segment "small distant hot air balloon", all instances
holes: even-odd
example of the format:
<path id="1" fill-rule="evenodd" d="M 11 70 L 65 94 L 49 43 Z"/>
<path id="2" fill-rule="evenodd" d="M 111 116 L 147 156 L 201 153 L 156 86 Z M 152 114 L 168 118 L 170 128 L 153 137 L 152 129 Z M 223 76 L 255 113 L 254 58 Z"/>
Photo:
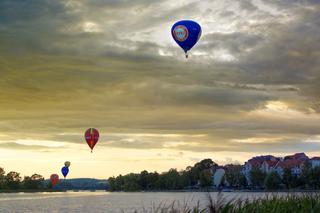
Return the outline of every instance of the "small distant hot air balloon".
<path id="1" fill-rule="evenodd" d="M 61 172 L 63 175 L 65 179 L 66 177 L 67 176 L 69 172 L 69 168 L 65 166 L 61 168 Z"/>
<path id="2" fill-rule="evenodd" d="M 53 188 L 59 181 L 59 176 L 56 174 L 52 174 L 50 177 L 50 180 Z"/>
<path id="3" fill-rule="evenodd" d="M 69 161 L 66 161 L 64 164 L 65 166 L 69 168 L 71 164 Z"/>
<path id="4" fill-rule="evenodd" d="M 171 33 L 173 38 L 180 47 L 184 50 L 186 57 L 187 59 L 188 57 L 188 51 L 197 43 L 201 36 L 202 31 L 200 26 L 197 22 L 189 20 L 182 20 L 177 22 L 172 26 Z"/>
<path id="5" fill-rule="evenodd" d="M 99 138 L 99 134 L 98 130 L 95 129 L 95 128 L 92 128 L 88 129 L 85 133 L 85 139 L 92 152 L 93 149 L 97 142 L 98 142 Z"/>

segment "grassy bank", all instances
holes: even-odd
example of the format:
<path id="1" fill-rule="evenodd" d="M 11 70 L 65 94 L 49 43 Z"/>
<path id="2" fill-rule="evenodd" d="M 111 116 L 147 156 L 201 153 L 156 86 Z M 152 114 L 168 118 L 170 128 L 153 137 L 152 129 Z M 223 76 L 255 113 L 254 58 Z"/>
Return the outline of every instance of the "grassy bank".
<path id="1" fill-rule="evenodd" d="M 207 202 L 207 206 L 200 206 L 199 202 L 198 205 L 191 207 L 186 203 L 183 205 L 179 205 L 179 203 L 173 203 L 166 206 L 161 204 L 155 208 L 155 206 L 150 209 L 145 209 L 141 212 L 146 213 L 272 213 L 303 213 L 320 212 L 320 193 L 290 194 L 283 196 L 276 196 L 276 195 L 263 198 L 253 199 L 247 199 L 243 200 L 239 199 L 228 201 L 227 202 L 222 193 L 220 193 L 217 199 L 212 199 L 208 194 Z"/>
<path id="2" fill-rule="evenodd" d="M 219 200 L 215 201 L 209 198 L 209 204 L 207 208 L 207 212 L 221 212 L 244 213 L 260 212 L 264 213 L 271 212 L 275 213 L 296 212 L 320 212 L 320 195 L 317 193 L 306 193 L 304 194 L 289 194 L 285 196 L 276 196 L 276 195 L 268 197 L 250 200 L 235 200 L 227 202 L 223 202 L 224 200 L 222 197 L 220 201 Z"/>

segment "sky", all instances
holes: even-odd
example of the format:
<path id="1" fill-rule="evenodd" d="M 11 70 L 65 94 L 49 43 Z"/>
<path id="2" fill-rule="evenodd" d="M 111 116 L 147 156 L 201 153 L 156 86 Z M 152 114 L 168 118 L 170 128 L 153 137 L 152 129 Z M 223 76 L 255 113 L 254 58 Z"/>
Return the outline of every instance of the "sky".
<path id="1" fill-rule="evenodd" d="M 242 163 L 253 156 L 267 154 L 282 156 L 302 151 L 311 156 L 320 156 L 320 0 L 178 0 L 174 1 L 134 0 L 0 0 L 0 167 L 4 167 L 6 171 L 19 171 L 22 176 L 39 173 L 47 177 L 53 173 L 59 173 L 64 161 L 71 161 L 69 178 L 84 177 L 107 178 L 113 175 L 124 174 L 145 170 L 162 172 L 172 168 L 183 169 L 205 158 L 210 158 L 219 164 Z M 172 39 L 170 30 L 175 21 L 192 18 L 202 26 L 202 37 L 186 59 L 183 52 Z M 84 131 L 92 126 L 100 131 L 100 139 L 92 154 L 84 139 Z"/>

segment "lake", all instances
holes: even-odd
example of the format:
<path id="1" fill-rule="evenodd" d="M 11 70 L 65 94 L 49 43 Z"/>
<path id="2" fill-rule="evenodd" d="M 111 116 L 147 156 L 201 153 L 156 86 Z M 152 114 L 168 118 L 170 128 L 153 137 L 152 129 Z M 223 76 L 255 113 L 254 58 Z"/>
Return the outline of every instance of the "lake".
<path id="1" fill-rule="evenodd" d="M 160 205 L 170 205 L 174 200 L 177 205 L 182 207 L 186 204 L 189 206 L 195 206 L 199 201 L 201 206 L 206 206 L 208 193 L 198 192 L 139 192 L 135 193 L 117 192 L 109 192 L 101 191 L 91 192 L 85 191 L 81 192 L 73 192 L 56 192 L 34 193 L 0 193 L 0 213 L 6 213 L 21 212 L 25 213 L 29 212 L 36 213 L 48 212 L 52 213 L 83 212 L 89 213 L 90 212 L 96 213 L 105 212 L 115 213 L 124 212 L 134 212 L 134 210 L 140 212 L 145 208 L 149 212 Z M 251 192 L 226 192 L 222 194 L 226 200 L 237 198 L 246 199 L 244 198 L 262 197 L 266 196 L 266 193 L 260 192 L 253 193 Z M 218 193 L 214 192 L 209 194 L 216 200 Z"/>

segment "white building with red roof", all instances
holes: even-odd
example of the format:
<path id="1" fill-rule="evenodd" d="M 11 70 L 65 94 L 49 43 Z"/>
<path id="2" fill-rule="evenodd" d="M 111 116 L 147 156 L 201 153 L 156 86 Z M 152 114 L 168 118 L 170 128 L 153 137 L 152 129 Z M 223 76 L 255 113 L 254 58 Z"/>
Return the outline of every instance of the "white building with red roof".
<path id="1" fill-rule="evenodd" d="M 278 163 L 275 167 L 275 171 L 282 177 L 285 169 L 290 169 L 292 174 L 292 175 L 299 176 L 302 174 L 302 171 L 305 161 L 297 159 L 288 159 L 283 161 L 282 161 Z"/>
<path id="2" fill-rule="evenodd" d="M 282 177 L 285 169 L 290 169 L 292 174 L 298 176 L 302 175 L 302 169 L 305 163 L 305 162 L 310 161 L 309 160 L 308 156 L 303 153 L 295 153 L 297 154 L 287 156 L 284 158 L 279 158 L 269 155 L 263 156 L 259 156 L 252 158 L 245 163 L 242 169 L 242 172 L 245 176 L 249 185 L 250 185 L 251 181 L 250 179 L 250 175 L 252 168 L 258 168 L 265 173 L 276 172 Z M 311 159 L 310 160 L 313 169 L 315 166 L 320 166 L 320 157 L 315 157 Z"/>
<path id="3" fill-rule="evenodd" d="M 277 164 L 280 159 L 281 158 L 277 158 L 271 155 L 267 155 L 265 156 L 260 156 L 254 157 L 247 161 L 244 165 L 242 169 L 242 172 L 246 178 L 247 181 L 250 186 L 251 181 L 250 179 L 250 175 L 251 171 L 253 168 L 258 168 L 262 170 L 263 172 L 268 173 L 272 171 L 273 171 L 273 167 Z"/>
<path id="4" fill-rule="evenodd" d="M 312 168 L 319 167 L 320 165 L 320 157 L 314 157 L 310 159 L 310 161 Z"/>
<path id="5" fill-rule="evenodd" d="M 280 160 L 273 158 L 275 159 L 265 161 L 263 162 L 260 168 L 263 172 L 268 173 L 272 172 L 272 170 L 273 172 L 275 167 L 279 162 Z"/>

